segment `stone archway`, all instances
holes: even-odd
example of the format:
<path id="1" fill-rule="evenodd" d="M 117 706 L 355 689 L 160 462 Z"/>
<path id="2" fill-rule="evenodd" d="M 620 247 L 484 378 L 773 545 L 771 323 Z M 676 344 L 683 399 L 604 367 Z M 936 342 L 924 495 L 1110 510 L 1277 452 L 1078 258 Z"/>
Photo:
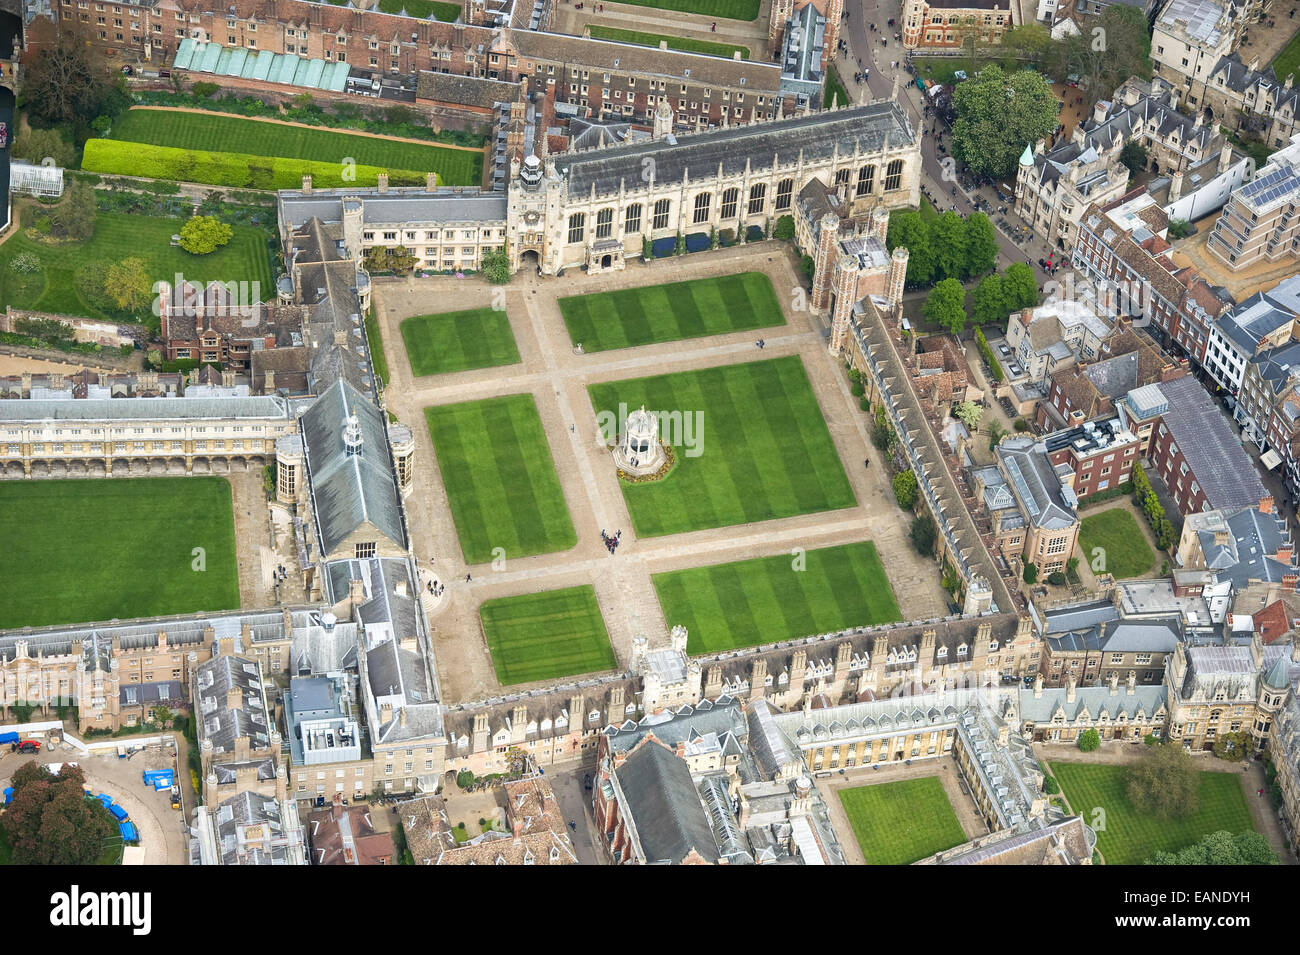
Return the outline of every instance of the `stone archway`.
<path id="1" fill-rule="evenodd" d="M 227 458 L 221 457 L 211 459 L 211 471 L 215 474 L 229 474 L 231 470 L 230 462 Z"/>
<path id="2" fill-rule="evenodd" d="M 24 472 L 23 465 L 19 462 L 14 461 L 6 463 L 4 472 L 6 477 L 16 477 L 20 478 L 24 476 Z"/>
<path id="3" fill-rule="evenodd" d="M 192 471 L 196 474 L 208 474 L 213 473 L 209 459 L 205 457 L 195 457 L 193 460 Z"/>
<path id="4" fill-rule="evenodd" d="M 50 477 L 66 477 L 69 472 L 69 464 L 66 460 L 56 459 L 49 463 Z"/>
<path id="5" fill-rule="evenodd" d="M 167 459 L 166 464 L 168 474 L 182 474 L 186 473 L 185 458 L 173 456 Z"/>
<path id="6" fill-rule="evenodd" d="M 30 472 L 32 477 L 48 477 L 50 473 L 49 463 L 43 460 L 37 460 L 32 462 Z"/>

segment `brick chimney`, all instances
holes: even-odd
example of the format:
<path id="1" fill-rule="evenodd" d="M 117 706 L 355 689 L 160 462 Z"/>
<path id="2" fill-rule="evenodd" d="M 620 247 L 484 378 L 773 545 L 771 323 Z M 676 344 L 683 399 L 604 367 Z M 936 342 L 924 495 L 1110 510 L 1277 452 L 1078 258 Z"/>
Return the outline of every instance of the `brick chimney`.
<path id="1" fill-rule="evenodd" d="M 1270 495 L 1266 495 L 1260 499 L 1258 510 L 1261 513 L 1269 514 L 1273 512 L 1274 504 L 1274 498 Z"/>
<path id="2" fill-rule="evenodd" d="M 379 173 L 377 176 L 377 191 L 382 194 L 388 192 L 389 182 L 389 177 L 387 173 Z"/>
<path id="3" fill-rule="evenodd" d="M 312 175 L 304 175 L 302 178 L 302 182 L 301 191 L 304 196 L 308 196 L 312 195 L 313 185 Z"/>
<path id="4" fill-rule="evenodd" d="M 1277 551 L 1276 558 L 1279 562 L 1286 563 L 1290 563 L 1293 557 L 1293 547 L 1289 545 L 1285 546 L 1280 546 Z"/>
<path id="5" fill-rule="evenodd" d="M 426 177 L 426 191 L 431 192 L 435 191 L 437 184 L 437 178 L 436 173 L 428 173 Z"/>

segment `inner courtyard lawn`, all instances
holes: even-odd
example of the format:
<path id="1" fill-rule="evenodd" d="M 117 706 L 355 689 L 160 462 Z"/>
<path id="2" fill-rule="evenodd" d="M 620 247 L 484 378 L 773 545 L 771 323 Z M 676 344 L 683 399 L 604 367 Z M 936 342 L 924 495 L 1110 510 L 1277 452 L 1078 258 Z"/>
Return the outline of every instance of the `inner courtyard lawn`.
<path id="1" fill-rule="evenodd" d="M 1104 808 L 1104 829 L 1098 830 L 1098 848 L 1107 864 L 1140 864 L 1160 850 L 1176 852 L 1195 843 L 1208 834 L 1221 830 L 1238 833 L 1255 829 L 1242 787 L 1239 772 L 1199 772 L 1199 803 L 1196 813 L 1181 819 L 1163 819 L 1141 812 L 1132 805 L 1125 794 L 1124 769 L 1120 766 L 1058 762 L 1051 765 L 1052 773 L 1059 782 L 1072 810 L 1096 829 L 1097 818 L 1094 814 L 1097 807 Z"/>
<path id="2" fill-rule="evenodd" d="M 747 647 L 852 627 L 894 622 L 902 617 L 873 542 L 865 542 L 805 551 L 799 563 L 789 554 L 688 569 L 655 575 L 652 579 L 668 626 L 682 625 L 688 628 L 688 652 L 698 654 Z"/>
<path id="3" fill-rule="evenodd" d="M 668 49 L 701 53 L 731 59 L 736 51 L 740 52 L 743 59 L 749 60 L 749 48 L 741 45 L 714 42 L 683 37 L 592 25 L 588 27 L 591 37 L 658 48 L 665 40 Z"/>
<path id="4" fill-rule="evenodd" d="M 769 279 L 764 273 L 749 272 L 732 275 L 559 298 L 559 305 L 572 341 L 590 352 L 701 337 L 735 331 L 776 326 L 787 323 Z"/>
<path id="5" fill-rule="evenodd" d="M 529 393 L 427 408 L 425 414 L 463 553 L 468 564 L 482 563 L 504 554 L 505 559 L 566 550 L 576 545 L 576 535 L 533 398 Z"/>
<path id="6" fill-rule="evenodd" d="M 5 541 L 5 572 L 0 577 L 0 629 L 231 609 L 239 607 L 231 486 L 225 479 L 217 477 L 0 481 L 0 538 Z M 194 548 L 202 548 L 203 569 L 196 569 Z"/>
<path id="7" fill-rule="evenodd" d="M 233 237 L 227 245 L 205 255 L 193 255 L 170 244 L 172 234 L 178 233 L 185 219 L 99 211 L 92 237 L 84 242 L 48 245 L 31 238 L 20 228 L 0 247 L 0 303 L 46 312 L 104 320 L 116 320 L 85 300 L 77 288 L 76 273 L 87 270 L 101 275 L 112 264 L 130 256 L 144 260 L 151 280 L 174 281 L 178 272 L 190 281 L 257 282 L 262 300 L 274 295 L 267 245 L 270 233 L 250 226 L 232 225 Z M 38 259 L 43 267 L 34 275 L 21 275 L 8 266 L 19 253 L 27 253 Z M 37 217 L 36 207 L 26 205 L 21 212 L 22 226 L 29 226 Z"/>
<path id="8" fill-rule="evenodd" d="M 750 21 L 757 19 L 761 4 L 760 0 L 619 0 L 619 2 L 640 6 L 680 12 L 697 14 L 702 16 Z"/>
<path id="9" fill-rule="evenodd" d="M 1151 570 L 1156 557 L 1135 518 L 1126 508 L 1118 507 L 1083 518 L 1081 522 L 1080 543 L 1084 560 L 1091 566 L 1099 569 L 1097 548 L 1104 553 L 1104 572 L 1112 574 L 1117 580 L 1142 576 Z"/>
<path id="10" fill-rule="evenodd" d="M 1300 31 L 1297 32 L 1279 53 L 1273 63 L 1274 73 L 1278 79 L 1284 81 L 1289 74 L 1295 74 L 1300 80 Z"/>
<path id="11" fill-rule="evenodd" d="M 588 386 L 596 415 L 617 416 L 620 403 L 629 411 L 644 406 L 661 414 L 660 438 L 675 445 L 676 465 L 662 481 L 621 485 L 638 537 L 649 537 L 767 520 L 854 506 L 856 500 L 799 357 L 789 357 Z"/>
<path id="12" fill-rule="evenodd" d="M 400 326 L 412 372 L 417 377 L 493 366 L 510 365 L 521 361 L 505 309 L 480 308 L 462 311 L 416 316 L 403 320 Z"/>
<path id="13" fill-rule="evenodd" d="M 484 601 L 480 608 L 480 617 L 497 676 L 502 686 L 610 669 L 615 666 L 615 658 L 592 585 Z"/>
<path id="14" fill-rule="evenodd" d="M 866 862 L 875 865 L 906 865 L 968 841 L 939 779 L 934 776 L 839 790 L 840 798 Z"/>

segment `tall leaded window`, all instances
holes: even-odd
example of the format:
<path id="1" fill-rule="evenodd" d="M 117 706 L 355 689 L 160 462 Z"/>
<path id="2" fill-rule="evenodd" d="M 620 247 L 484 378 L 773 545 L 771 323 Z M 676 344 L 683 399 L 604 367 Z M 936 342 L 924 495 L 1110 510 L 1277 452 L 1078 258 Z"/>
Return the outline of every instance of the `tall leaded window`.
<path id="1" fill-rule="evenodd" d="M 902 160 L 893 160 L 887 167 L 884 187 L 886 191 L 892 191 L 900 188 L 904 164 Z"/>
<path id="2" fill-rule="evenodd" d="M 568 240 L 569 244 L 579 243 L 584 240 L 585 232 L 585 213 L 572 213 L 569 219 Z"/>
<path id="3" fill-rule="evenodd" d="M 640 203 L 636 203 L 627 207 L 625 215 L 625 232 L 632 234 L 641 232 L 642 207 Z"/>
<path id="4" fill-rule="evenodd" d="M 654 207 L 653 229 L 658 230 L 667 228 L 669 224 L 670 206 L 671 201 L 667 199 L 662 199 L 657 201 Z"/>
<path id="5" fill-rule="evenodd" d="M 612 208 L 605 208 L 598 211 L 596 223 L 596 239 L 602 239 L 609 238 L 612 232 L 612 223 L 614 211 Z"/>
<path id="6" fill-rule="evenodd" d="M 849 184 L 850 170 L 846 169 L 836 171 L 835 182 L 836 187 Z"/>
<path id="7" fill-rule="evenodd" d="M 694 199 L 693 224 L 699 224 L 705 223 L 709 220 L 712 193 L 699 193 Z"/>
<path id="8" fill-rule="evenodd" d="M 761 183 L 750 186 L 747 211 L 749 215 L 757 215 L 763 213 L 765 204 L 766 190 L 766 184 Z"/>
<path id="9" fill-rule="evenodd" d="M 775 208 L 777 212 L 789 211 L 792 201 L 793 179 L 784 179 L 778 185 Z"/>
<path id="10" fill-rule="evenodd" d="M 876 167 L 869 164 L 861 168 L 859 172 L 856 190 L 856 196 L 861 197 L 871 194 L 874 186 L 874 180 Z"/>
<path id="11" fill-rule="evenodd" d="M 739 195 L 739 189 L 734 187 L 723 191 L 720 212 L 720 218 L 724 220 L 732 219 L 736 216 L 736 212 Z"/>

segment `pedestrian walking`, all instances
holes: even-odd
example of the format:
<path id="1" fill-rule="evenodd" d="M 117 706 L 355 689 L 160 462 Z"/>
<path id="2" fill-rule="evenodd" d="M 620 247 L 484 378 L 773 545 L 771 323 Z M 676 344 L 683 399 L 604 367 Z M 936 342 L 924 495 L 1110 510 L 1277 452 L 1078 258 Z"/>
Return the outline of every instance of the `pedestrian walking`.
<path id="1" fill-rule="evenodd" d="M 467 573 L 465 579 L 467 583 L 471 581 L 471 574 Z"/>

